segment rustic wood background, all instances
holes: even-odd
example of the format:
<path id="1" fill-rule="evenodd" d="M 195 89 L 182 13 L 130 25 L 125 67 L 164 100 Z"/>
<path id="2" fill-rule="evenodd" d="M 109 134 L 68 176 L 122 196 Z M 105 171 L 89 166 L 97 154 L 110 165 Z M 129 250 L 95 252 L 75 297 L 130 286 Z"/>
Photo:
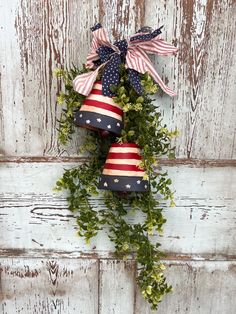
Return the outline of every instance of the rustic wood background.
<path id="1" fill-rule="evenodd" d="M 179 47 L 178 56 L 152 58 L 159 72 L 168 84 L 178 92 L 178 97 L 172 99 L 167 96 L 159 97 L 157 103 L 170 129 L 178 128 L 180 135 L 175 141 L 177 159 L 171 162 L 166 160 L 162 162 L 172 178 L 176 192 L 176 208 L 169 208 L 164 204 L 167 221 L 162 242 L 167 255 L 166 262 L 167 266 L 166 275 L 174 287 L 174 293 L 167 296 L 161 304 L 158 313 L 167 314 L 234 314 L 236 310 L 236 110 L 235 102 L 236 96 L 236 0 L 120 0 L 37 0 L 0 0 L 0 184 L 0 312 L 6 314 L 22 313 L 79 314 L 147 314 L 152 312 L 143 301 L 135 284 L 135 266 L 133 261 L 120 262 L 114 259 L 112 246 L 103 232 L 88 246 L 76 236 L 76 221 L 67 208 L 64 195 L 52 193 L 52 187 L 65 168 L 69 167 L 80 161 L 77 151 L 79 132 L 75 135 L 70 147 L 61 147 L 57 141 L 56 118 L 60 116 L 60 108 L 54 104 L 61 83 L 52 76 L 53 69 L 61 65 L 81 64 L 85 59 L 90 45 L 91 35 L 89 28 L 98 21 L 108 28 L 114 39 L 130 35 L 142 25 L 149 25 L 154 28 L 164 24 L 164 37 Z M 99 200 L 94 200 L 95 206 L 102 206 Z"/>

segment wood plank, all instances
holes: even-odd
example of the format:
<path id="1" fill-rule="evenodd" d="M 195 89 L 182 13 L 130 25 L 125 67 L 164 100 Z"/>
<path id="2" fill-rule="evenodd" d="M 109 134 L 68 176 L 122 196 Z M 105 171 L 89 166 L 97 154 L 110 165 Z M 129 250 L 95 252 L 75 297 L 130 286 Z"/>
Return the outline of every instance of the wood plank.
<path id="1" fill-rule="evenodd" d="M 90 246 L 85 245 L 84 240 L 76 237 L 76 223 L 72 215 L 67 209 L 67 204 L 65 200 L 65 194 L 53 193 L 52 189 L 57 179 L 63 174 L 63 168 L 72 167 L 74 163 L 27 163 L 21 164 L 10 163 L 1 165 L 0 176 L 0 195 L 1 199 L 0 210 L 0 227 L 2 234 L 0 241 L 0 246 L 2 253 L 11 255 L 16 249 L 16 254 L 22 250 L 21 254 L 27 254 L 27 250 L 33 250 L 28 254 L 46 255 L 55 252 L 56 256 L 62 252 L 65 256 L 79 256 L 89 254 L 96 256 L 111 257 L 113 247 L 107 237 L 106 232 L 100 232 L 97 238 L 93 239 Z M 234 258 L 236 249 L 235 227 L 236 219 L 236 167 L 221 168 L 217 167 L 205 168 L 199 168 L 183 165 L 176 167 L 164 167 L 163 170 L 167 170 L 173 182 L 173 187 L 176 191 L 175 195 L 177 207 L 171 208 L 164 204 L 164 214 L 167 220 L 164 230 L 164 235 L 160 240 L 165 251 L 170 255 L 196 258 L 217 259 Z M 100 198 L 90 200 L 95 208 L 104 206 L 102 200 Z M 130 221 L 136 221 L 143 217 L 130 215 Z M 9 250 L 13 250 L 11 254 Z"/>
<path id="2" fill-rule="evenodd" d="M 164 38 L 174 42 L 178 46 L 179 50 L 177 57 L 155 57 L 154 61 L 159 72 L 167 83 L 177 91 L 178 97 L 172 99 L 166 95 L 155 100 L 164 116 L 164 120 L 171 129 L 177 128 L 180 132 L 180 136 L 172 143 L 176 145 L 176 155 L 181 158 L 218 159 L 232 159 L 236 157 L 235 128 L 236 121 L 235 100 L 236 95 L 235 86 L 236 64 L 236 23 L 232 23 L 236 14 L 236 2 L 232 0 L 219 1 L 215 0 L 206 0 L 194 1 L 181 0 L 173 1 L 165 0 L 160 3 L 152 0 L 146 0 L 145 24 L 153 26 L 164 25 Z"/>
<path id="3" fill-rule="evenodd" d="M 89 2 L 74 0 L 45 1 L 23 0 L 14 0 L 10 1 L 3 1 L 0 12 L 0 38 L 3 48 L 0 52 L 1 93 L 0 102 L 1 114 L 0 121 L 0 154 L 14 156 L 35 156 L 68 154 L 64 147 L 59 147 L 56 130 L 57 126 L 56 119 L 60 117 L 61 107 L 56 104 L 56 95 L 61 88 L 61 81 L 53 77 L 53 70 L 58 67 L 69 67 L 73 63 L 80 65 L 85 62 L 91 40 L 91 33 L 90 28 L 98 19 L 98 2 L 94 0 Z M 78 134 L 76 134 L 71 145 L 67 147 L 71 154 L 77 153 L 78 141 Z"/>
<path id="4" fill-rule="evenodd" d="M 153 313 L 142 298 L 138 289 L 134 292 L 134 262 L 100 261 L 100 278 L 98 282 L 98 261 L 93 260 L 73 259 L 51 260 L 53 259 L 21 258 L 6 259 L 0 258 L 0 303 L 3 314 L 20 313 L 24 314 L 55 313 L 64 313 L 99 314 L 109 313 L 146 314 Z M 165 272 L 168 282 L 173 285 L 173 293 L 166 296 L 160 305 L 158 313 L 215 314 L 222 314 L 222 310 L 228 314 L 234 314 L 236 303 L 234 296 L 236 287 L 236 262 L 204 262 L 200 261 L 190 262 L 172 262 L 165 262 L 167 268 Z M 98 285 L 99 283 L 99 297 L 98 294 Z"/>
<path id="5" fill-rule="evenodd" d="M 131 0 L 123 2 L 94 0 L 88 2 L 74 0 L 44 1 L 12 0 L 3 2 L 0 13 L 1 43 L 4 48 L 0 52 L 0 71 L 1 75 L 0 94 L 0 155 L 21 156 L 33 156 L 78 155 L 78 139 L 84 132 L 78 129 L 71 144 L 66 147 L 59 145 L 57 138 L 57 124 L 56 119 L 60 117 L 61 107 L 56 105 L 56 95 L 61 88 L 61 81 L 53 77 L 53 70 L 57 67 L 70 67 L 73 63 L 80 66 L 85 62 L 91 43 L 91 34 L 90 27 L 100 20 L 116 38 L 119 32 L 122 37 L 139 26 L 144 16 L 144 5 L 143 1 Z"/>
<path id="6" fill-rule="evenodd" d="M 195 167 L 236 167 L 236 159 L 202 159 L 182 158 L 178 158 L 172 159 L 164 158 L 159 160 L 159 164 L 162 166 L 170 166 L 187 165 Z M 55 156 L 38 156 L 26 157 L 4 156 L 0 156 L 0 163 L 11 163 L 9 162 L 18 163 L 35 163 L 42 162 L 53 163 L 60 162 L 64 163 L 71 162 L 69 163 L 75 162 L 73 163 L 80 162 L 86 162 L 87 158 L 80 156 L 59 156 L 61 157 Z"/>
<path id="7" fill-rule="evenodd" d="M 134 306 L 135 288 L 135 263 L 129 261 L 124 262 L 115 260 L 106 261 L 102 260 L 100 262 L 100 282 L 99 305 L 99 314 L 113 314 L 133 313 Z"/>
<path id="8" fill-rule="evenodd" d="M 87 314 L 98 314 L 98 262 L 94 260 L 72 260 L 30 259 L 23 259 L 19 258 L 11 259 L 4 259 L 0 258 L 0 296 L 1 314 L 8 314 L 16 313 L 29 314 L 38 314 L 42 313 L 59 314 L 70 314 L 74 313 Z"/>
<path id="9" fill-rule="evenodd" d="M 172 284 L 173 288 L 173 293 L 167 295 L 160 304 L 158 311 L 151 311 L 149 306 L 144 301 L 139 292 L 137 295 L 136 307 L 134 313 L 137 314 L 146 314 L 163 313 L 170 314 L 174 313 L 185 314 L 220 314 L 224 313 L 231 314 L 235 314 L 236 302 L 235 294 L 236 288 L 236 262 L 194 262 L 182 263 L 176 262 L 174 263 L 170 262 L 167 266 L 165 273 L 167 277 L 168 282 Z"/>
<path id="10" fill-rule="evenodd" d="M 143 25 L 145 16 L 145 1 L 135 0 L 118 1 L 116 0 L 99 0 L 99 10 L 100 14 L 99 16 L 100 20 L 104 26 L 108 29 L 110 34 L 112 34 L 113 38 L 117 40 L 117 39 L 121 39 L 126 38 L 134 33 Z"/>
<path id="11" fill-rule="evenodd" d="M 179 48 L 178 58 L 154 58 L 157 68 L 166 81 L 178 91 L 179 97 L 173 100 L 166 95 L 157 100 L 168 126 L 173 129 L 177 127 L 181 133 L 180 137 L 174 141 L 178 157 L 231 159 L 236 157 L 235 138 L 235 121 L 236 117 L 234 105 L 235 94 L 234 79 L 236 70 L 235 53 L 235 23 L 231 23 L 235 14 L 236 6 L 233 0 L 220 1 L 212 0 L 189 3 L 185 0 L 179 0 L 174 3 L 166 0 L 160 5 L 151 0 L 108 1 L 96 0 L 86 4 L 82 1 L 61 0 L 56 3 L 50 0 L 41 2 L 13 0 L 9 3 L 5 2 L 1 8 L 1 41 L 5 49 L 0 51 L 1 77 L 0 106 L 1 154 L 15 156 L 76 155 L 77 151 L 79 132 L 75 135 L 71 145 L 67 147 L 60 147 L 57 140 L 56 117 L 60 117 L 60 108 L 55 106 L 55 96 L 61 85 L 52 75 L 52 69 L 63 64 L 68 66 L 73 62 L 80 64 L 84 61 L 89 48 L 91 35 L 89 29 L 99 18 L 112 33 L 114 37 L 130 35 L 144 23 L 154 27 L 165 23 L 164 37 L 177 43 Z"/>

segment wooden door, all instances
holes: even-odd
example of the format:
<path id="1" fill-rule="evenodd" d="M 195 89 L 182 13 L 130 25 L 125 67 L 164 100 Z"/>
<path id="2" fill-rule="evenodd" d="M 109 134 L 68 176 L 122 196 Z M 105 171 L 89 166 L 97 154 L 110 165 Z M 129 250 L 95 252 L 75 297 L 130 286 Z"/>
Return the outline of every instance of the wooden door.
<path id="1" fill-rule="evenodd" d="M 167 314 L 234 314 L 236 310 L 236 141 L 235 133 L 236 119 L 235 98 L 236 44 L 236 4 L 234 0 L 164 0 L 160 1 L 150 0 L 90 0 L 0 0 L 0 130 L 1 134 L 0 155 L 0 314 L 28 313 L 137 314 L 151 313 L 147 304 L 143 301 L 135 284 L 135 266 L 133 261 L 120 262 L 114 259 L 113 248 L 105 233 L 100 233 L 89 246 L 76 236 L 76 220 L 67 209 L 65 195 L 53 193 L 52 189 L 56 180 L 66 168 L 78 162 L 77 145 L 80 137 L 76 134 L 70 147 L 61 147 L 57 141 L 56 118 L 60 116 L 60 108 L 55 105 L 56 94 L 60 87 L 52 74 L 53 69 L 61 65 L 80 64 L 85 60 L 90 44 L 91 35 L 89 29 L 94 23 L 100 21 L 114 37 L 131 35 L 140 25 L 149 25 L 153 27 L 164 24 L 164 37 L 178 45 L 179 51 L 177 58 L 153 58 L 160 74 L 179 94 L 175 99 L 164 96 L 156 101 L 169 127 L 180 131 L 180 136 L 175 140 L 177 160 L 171 161 L 164 160 L 162 164 L 173 179 L 177 207 L 165 209 L 166 222 L 162 245 L 167 254 L 167 276 L 174 289 L 174 293 L 167 296 L 160 306 L 158 313 Z"/>

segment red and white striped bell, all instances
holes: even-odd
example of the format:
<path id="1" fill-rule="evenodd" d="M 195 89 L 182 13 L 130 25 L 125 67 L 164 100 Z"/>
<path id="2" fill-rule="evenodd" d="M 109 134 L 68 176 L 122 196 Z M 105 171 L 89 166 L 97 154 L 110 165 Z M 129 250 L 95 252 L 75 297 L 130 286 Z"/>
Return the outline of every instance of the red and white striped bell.
<path id="1" fill-rule="evenodd" d="M 139 167 L 141 161 L 140 148 L 139 146 L 133 143 L 125 143 L 121 144 L 112 144 L 109 151 L 103 170 L 99 183 L 98 188 L 101 189 L 117 191 L 132 192 L 132 191 L 143 192 L 148 191 L 149 187 L 149 183 L 148 180 L 144 180 L 145 171 Z"/>
<path id="2" fill-rule="evenodd" d="M 115 134 L 120 135 L 123 128 L 123 122 L 122 120 L 123 116 L 123 112 L 119 105 L 115 104 L 112 97 L 104 96 L 102 94 L 102 85 L 101 81 L 97 81 L 94 85 L 89 96 L 84 100 L 83 104 L 80 109 L 75 115 L 75 124 L 81 127 L 96 130 L 104 130 Z"/>

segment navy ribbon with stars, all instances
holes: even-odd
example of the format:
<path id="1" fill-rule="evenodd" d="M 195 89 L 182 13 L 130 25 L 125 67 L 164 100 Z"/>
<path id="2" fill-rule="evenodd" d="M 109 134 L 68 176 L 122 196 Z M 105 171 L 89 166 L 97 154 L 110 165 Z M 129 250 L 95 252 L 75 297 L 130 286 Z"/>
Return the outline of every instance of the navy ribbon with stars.
<path id="1" fill-rule="evenodd" d="M 110 89 L 110 85 L 118 85 L 120 80 L 119 69 L 120 64 L 125 63 L 125 59 L 128 47 L 128 43 L 126 39 L 115 41 L 114 45 L 118 48 L 119 52 L 115 51 L 110 47 L 103 45 L 99 47 L 96 51 L 100 58 L 94 62 L 95 65 L 99 65 L 108 62 L 105 67 L 103 74 L 102 81 L 102 92 L 104 96 L 109 96 L 111 97 L 116 95 Z M 146 27 L 141 28 L 137 33 L 146 33 L 144 34 L 136 35 L 130 38 L 130 42 L 142 40 L 143 41 L 148 41 L 152 39 L 161 34 L 161 29 L 163 26 L 158 29 L 150 33 L 150 28 Z M 142 94 L 143 90 L 140 79 L 140 73 L 133 69 L 128 69 L 128 78 L 131 85 L 138 94 Z M 91 28 L 92 32 L 102 27 L 100 23 Z"/>

